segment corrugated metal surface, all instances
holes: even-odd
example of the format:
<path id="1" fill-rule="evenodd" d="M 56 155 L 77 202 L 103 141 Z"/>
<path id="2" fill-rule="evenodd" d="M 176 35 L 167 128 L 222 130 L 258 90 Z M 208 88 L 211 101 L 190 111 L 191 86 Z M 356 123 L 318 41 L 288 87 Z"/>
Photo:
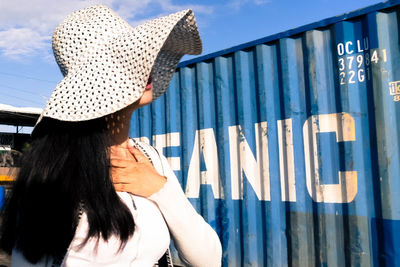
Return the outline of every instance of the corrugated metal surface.
<path id="1" fill-rule="evenodd" d="M 150 142 L 167 156 L 188 197 L 196 208 L 217 231 L 223 244 L 223 266 L 400 266 L 400 95 L 399 8 L 397 2 L 384 3 L 256 41 L 181 64 L 172 81 L 168 92 L 153 104 L 134 113 L 131 128 L 131 135 Z"/>

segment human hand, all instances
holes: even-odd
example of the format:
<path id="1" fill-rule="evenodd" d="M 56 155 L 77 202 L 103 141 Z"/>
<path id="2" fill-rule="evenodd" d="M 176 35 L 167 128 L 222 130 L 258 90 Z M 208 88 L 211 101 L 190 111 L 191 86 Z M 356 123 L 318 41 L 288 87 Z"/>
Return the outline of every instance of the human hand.
<path id="1" fill-rule="evenodd" d="M 111 147 L 110 155 L 111 171 L 110 169 L 111 175 L 114 185 L 116 191 L 128 192 L 143 197 L 149 197 L 160 190 L 166 182 L 166 178 L 158 173 L 148 158 L 142 154 L 139 150 L 135 148 L 131 142 L 127 142 L 126 145 L 122 146 Z"/>

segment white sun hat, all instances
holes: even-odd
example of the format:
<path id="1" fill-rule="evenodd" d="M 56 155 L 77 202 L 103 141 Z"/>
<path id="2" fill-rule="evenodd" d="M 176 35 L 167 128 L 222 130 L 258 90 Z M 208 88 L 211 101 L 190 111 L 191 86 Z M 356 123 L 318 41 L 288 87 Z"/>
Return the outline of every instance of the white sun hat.
<path id="1" fill-rule="evenodd" d="M 193 12 L 186 10 L 148 21 L 134 28 L 106 6 L 96 5 L 72 13 L 55 29 L 52 39 L 53 51 L 64 78 L 56 87 L 48 101 L 38 122 L 44 117 L 65 121 L 84 121 L 99 118 L 125 108 L 136 101 L 143 95 L 150 73 L 152 73 L 153 87 L 153 100 L 163 94 L 168 87 L 178 62 L 184 54 L 200 54 L 202 49 L 201 42 Z"/>

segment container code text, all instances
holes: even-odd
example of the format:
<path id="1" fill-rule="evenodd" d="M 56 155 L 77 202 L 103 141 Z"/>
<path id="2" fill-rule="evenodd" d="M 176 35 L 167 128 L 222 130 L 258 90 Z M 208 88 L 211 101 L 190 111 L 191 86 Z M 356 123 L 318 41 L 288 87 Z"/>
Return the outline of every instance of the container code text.
<path id="1" fill-rule="evenodd" d="M 387 62 L 387 53 L 386 49 L 369 49 L 368 37 L 363 39 L 364 40 L 349 41 L 337 44 L 338 65 L 340 85 L 353 84 L 357 82 L 361 83 L 371 79 L 371 64 L 377 64 L 381 62 Z"/>

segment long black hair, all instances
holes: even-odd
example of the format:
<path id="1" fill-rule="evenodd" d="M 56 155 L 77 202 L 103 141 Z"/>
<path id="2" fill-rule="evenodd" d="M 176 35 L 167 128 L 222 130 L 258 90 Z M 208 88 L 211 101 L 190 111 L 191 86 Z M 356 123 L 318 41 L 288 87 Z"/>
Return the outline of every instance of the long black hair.
<path id="1" fill-rule="evenodd" d="M 45 118 L 34 131 L 33 141 L 29 150 L 24 153 L 20 170 L 13 187 L 11 195 L 6 204 L 3 214 L 0 245 L 2 249 L 9 253 L 15 248 L 20 251 L 29 262 L 35 263 L 44 257 L 52 257 L 59 258 L 64 255 L 74 235 L 79 218 L 80 209 L 86 212 L 89 225 L 89 231 L 85 242 L 91 237 L 102 238 L 106 240 L 113 234 L 119 236 L 122 249 L 129 237 L 133 235 L 135 225 L 130 211 L 121 201 L 114 189 L 110 175 L 109 137 L 106 130 L 106 124 L 104 118 L 83 122 L 63 122 L 51 119 Z"/>

